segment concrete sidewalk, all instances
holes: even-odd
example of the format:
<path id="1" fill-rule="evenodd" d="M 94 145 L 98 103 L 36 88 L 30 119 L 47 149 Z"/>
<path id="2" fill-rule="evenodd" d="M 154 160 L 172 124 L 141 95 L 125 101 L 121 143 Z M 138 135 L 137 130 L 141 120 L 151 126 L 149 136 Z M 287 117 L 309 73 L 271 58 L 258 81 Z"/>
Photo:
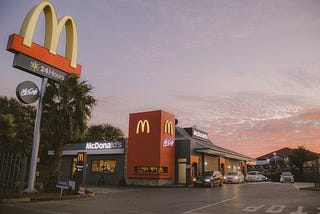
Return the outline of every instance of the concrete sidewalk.
<path id="1" fill-rule="evenodd" d="M 94 197 L 95 193 L 93 192 L 89 192 L 83 195 L 79 194 L 69 195 L 63 195 L 61 198 L 59 193 L 53 193 L 40 192 L 32 194 L 28 194 L 21 196 L 4 198 L 0 198 L 0 204 L 3 203 L 24 203 L 40 201 L 45 201 L 60 200 L 64 200 L 77 199 L 81 198 Z"/>

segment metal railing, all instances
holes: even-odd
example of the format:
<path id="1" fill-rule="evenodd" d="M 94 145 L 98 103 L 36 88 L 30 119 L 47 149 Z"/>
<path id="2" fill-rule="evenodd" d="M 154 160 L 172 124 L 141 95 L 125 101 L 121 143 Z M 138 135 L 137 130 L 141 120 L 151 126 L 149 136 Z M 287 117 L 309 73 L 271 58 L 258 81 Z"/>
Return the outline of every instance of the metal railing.
<path id="1" fill-rule="evenodd" d="M 18 193 L 22 194 L 23 193 L 24 181 L 26 171 L 27 161 L 27 157 L 23 155 L 19 154 L 9 153 L 0 153 L 0 193 L 4 194 L 9 193 Z"/>

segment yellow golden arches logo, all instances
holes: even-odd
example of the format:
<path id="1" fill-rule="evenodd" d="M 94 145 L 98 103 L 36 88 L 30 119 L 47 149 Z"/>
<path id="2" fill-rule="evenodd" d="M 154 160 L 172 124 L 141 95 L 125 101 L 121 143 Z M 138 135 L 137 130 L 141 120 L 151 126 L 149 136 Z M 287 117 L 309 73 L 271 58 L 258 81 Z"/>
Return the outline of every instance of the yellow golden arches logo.
<path id="1" fill-rule="evenodd" d="M 173 135 L 174 131 L 173 133 L 173 125 L 171 121 L 165 120 L 164 129 L 164 130 L 165 135 L 167 133 L 171 135 Z"/>
<path id="2" fill-rule="evenodd" d="M 139 122 L 137 124 L 136 130 L 136 134 L 139 134 L 140 130 L 140 126 L 141 128 L 141 133 L 144 133 L 145 132 L 145 128 L 146 128 L 146 132 L 149 133 L 150 133 L 150 128 L 149 121 L 147 120 L 141 121 L 143 120 L 139 120 Z"/>
<path id="3" fill-rule="evenodd" d="M 78 152 L 77 155 L 77 162 L 86 162 L 87 160 L 87 153 L 85 152 Z"/>
<path id="4" fill-rule="evenodd" d="M 43 1 L 31 9 L 25 18 L 22 26 L 20 30 L 20 36 L 24 37 L 23 42 L 25 46 L 31 47 L 35 29 L 41 13 L 43 10 L 45 17 L 45 38 L 44 47 L 48 49 L 52 54 L 56 55 L 56 53 L 61 32 L 64 26 L 66 30 L 66 44 L 65 57 L 71 61 L 71 67 L 76 68 L 77 64 L 78 52 L 78 37 L 75 22 L 71 16 L 65 16 L 58 20 L 55 10 L 52 4 L 48 1 Z"/>

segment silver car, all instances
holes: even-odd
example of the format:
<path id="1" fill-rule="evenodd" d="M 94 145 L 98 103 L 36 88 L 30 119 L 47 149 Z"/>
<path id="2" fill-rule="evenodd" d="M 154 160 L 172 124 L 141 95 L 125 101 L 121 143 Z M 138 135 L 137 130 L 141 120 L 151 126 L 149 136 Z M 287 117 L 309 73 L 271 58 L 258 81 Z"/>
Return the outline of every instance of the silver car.
<path id="1" fill-rule="evenodd" d="M 265 179 L 266 177 L 262 175 L 259 171 L 250 171 L 252 172 L 248 172 L 245 178 L 245 181 L 248 182 L 260 182 L 265 181 Z"/>
<path id="2" fill-rule="evenodd" d="M 235 172 L 228 172 L 224 177 L 224 183 L 244 183 L 244 175 L 239 171 Z"/>

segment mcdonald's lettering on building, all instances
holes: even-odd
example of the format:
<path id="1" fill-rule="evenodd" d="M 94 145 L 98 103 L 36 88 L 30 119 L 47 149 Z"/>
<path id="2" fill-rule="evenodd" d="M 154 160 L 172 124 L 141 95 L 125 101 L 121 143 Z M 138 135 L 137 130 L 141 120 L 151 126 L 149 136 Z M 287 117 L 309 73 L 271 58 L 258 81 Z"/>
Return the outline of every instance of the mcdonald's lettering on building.
<path id="1" fill-rule="evenodd" d="M 31 9 L 26 16 L 18 34 L 13 34 L 9 36 L 7 47 L 8 51 L 15 53 L 14 65 L 13 66 L 20 69 L 38 76 L 47 77 L 56 80 L 63 80 L 66 75 L 73 74 L 80 76 L 81 72 L 81 65 L 77 64 L 78 56 L 78 37 L 76 25 L 74 19 L 70 16 L 63 16 L 62 18 L 58 18 L 55 10 L 52 4 L 48 1 L 42 1 Z M 42 12 L 45 14 L 45 41 L 43 47 L 33 42 L 33 38 L 37 25 L 39 19 Z M 66 44 L 65 55 L 64 57 L 57 54 L 58 43 L 60 38 L 61 32 L 65 26 L 66 33 Z"/>

